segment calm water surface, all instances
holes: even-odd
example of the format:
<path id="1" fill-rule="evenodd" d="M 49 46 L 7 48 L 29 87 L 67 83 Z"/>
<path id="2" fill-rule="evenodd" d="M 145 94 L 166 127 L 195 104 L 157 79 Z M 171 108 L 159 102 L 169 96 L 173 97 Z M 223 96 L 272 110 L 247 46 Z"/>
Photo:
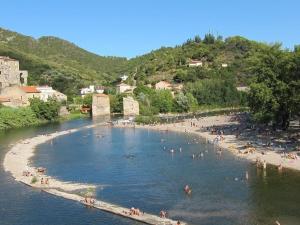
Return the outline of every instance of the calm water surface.
<path id="1" fill-rule="evenodd" d="M 123 129 L 104 127 L 99 127 L 81 131 L 55 139 L 39 146 L 37 153 L 32 160 L 33 166 L 43 166 L 47 168 L 47 173 L 62 180 L 91 183 L 98 185 L 97 192 L 97 198 L 128 207 L 137 207 L 145 211 L 158 214 L 161 209 L 167 210 L 170 216 L 175 219 L 181 219 L 193 224 L 208 225 L 251 224 L 272 225 L 276 219 L 286 225 L 300 225 L 300 215 L 299 211 L 300 203 L 300 173 L 291 171 L 278 174 L 275 168 L 270 167 L 265 173 L 246 161 L 238 159 L 228 153 L 224 153 L 221 158 L 217 156 L 213 146 L 204 143 L 195 136 L 170 132 L 166 133 L 151 131 L 144 129 Z M 78 120 L 59 125 L 60 124 L 3 133 L 0 138 L 1 147 L 0 156 L 1 163 L 0 178 L 0 224 L 110 224 L 114 225 L 125 224 L 140 224 L 135 222 L 106 213 L 86 208 L 77 203 L 46 194 L 17 183 L 2 169 L 2 160 L 10 144 L 21 138 L 35 136 L 36 134 L 56 131 L 91 124 L 90 120 Z M 183 191 L 183 187 L 188 183 L 193 191 L 192 196 L 186 196 Z M 198 154 L 204 152 L 203 159 L 191 159 L 191 154 Z M 244 180 L 245 171 L 249 171 L 249 181 Z M 176 153 L 170 154 L 168 150 L 174 148 Z M 177 151 L 181 146 L 182 152 Z M 194 141 L 196 137 L 198 144 Z"/>

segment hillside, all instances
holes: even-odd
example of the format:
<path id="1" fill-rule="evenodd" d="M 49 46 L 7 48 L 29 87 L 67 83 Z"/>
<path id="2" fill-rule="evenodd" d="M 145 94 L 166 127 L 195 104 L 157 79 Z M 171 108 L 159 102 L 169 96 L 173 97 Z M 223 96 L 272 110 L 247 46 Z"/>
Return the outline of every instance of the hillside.
<path id="1" fill-rule="evenodd" d="M 21 69 L 25 69 L 29 71 L 29 84 L 48 84 L 70 96 L 78 93 L 78 89 L 91 83 L 105 85 L 114 85 L 118 80 L 119 75 L 123 73 L 129 75 L 128 83 L 134 83 L 141 84 L 154 83 L 160 80 L 167 80 L 173 82 L 188 83 L 206 79 L 229 79 L 237 85 L 247 85 L 252 76 L 250 71 L 257 54 L 271 46 L 260 42 L 252 41 L 240 36 L 230 37 L 224 39 L 220 36 L 216 37 L 209 33 L 202 39 L 198 36 L 188 40 L 181 45 L 173 47 L 163 47 L 141 56 L 128 60 L 126 58 L 114 57 L 103 57 L 89 52 L 67 41 L 54 37 L 49 36 L 36 39 L 14 32 L 6 30 L 0 28 L 0 55 L 7 55 L 20 61 Z M 203 67 L 190 68 L 188 66 L 190 59 L 202 61 Z M 227 64 L 228 67 L 222 68 L 221 64 Z"/>
<path id="2" fill-rule="evenodd" d="M 193 39 L 189 39 L 186 43 L 177 46 L 173 48 L 169 47 L 164 47 L 141 56 L 131 59 L 126 66 L 127 74 L 135 74 L 134 79 L 142 83 L 152 83 L 161 79 L 178 82 L 193 82 L 200 79 L 222 76 L 224 72 L 232 75 L 236 80 L 238 85 L 242 85 L 247 84 L 251 75 L 249 72 L 250 62 L 257 52 L 269 46 L 270 45 L 249 40 L 240 36 L 230 37 L 224 40 L 222 37 L 215 37 L 208 33 L 202 40 L 198 35 Z M 203 61 L 203 67 L 199 68 L 189 68 L 188 65 L 190 59 Z M 228 68 L 222 68 L 221 64 L 227 64 Z"/>
<path id="3" fill-rule="evenodd" d="M 120 68 L 127 62 L 127 58 L 113 57 L 103 57 L 89 52 L 67 41 L 54 37 L 42 37 L 38 39 L 22 35 L 18 33 L 6 30 L 0 28 L 0 55 L 6 55 L 19 60 L 21 69 L 29 70 L 29 80 L 30 84 L 48 84 L 65 93 L 71 95 L 76 93 L 80 87 L 91 83 L 100 84 L 107 84 L 114 80 L 119 76 Z"/>

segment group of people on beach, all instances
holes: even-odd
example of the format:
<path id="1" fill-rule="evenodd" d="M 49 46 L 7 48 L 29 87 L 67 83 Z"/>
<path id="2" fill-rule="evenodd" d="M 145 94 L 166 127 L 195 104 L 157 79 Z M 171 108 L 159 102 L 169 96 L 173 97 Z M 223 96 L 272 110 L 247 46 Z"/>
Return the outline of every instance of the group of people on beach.
<path id="1" fill-rule="evenodd" d="M 43 185 L 45 184 L 48 185 L 49 185 L 49 178 L 45 178 L 45 179 L 42 177 L 40 182 L 42 186 Z"/>
<path id="2" fill-rule="evenodd" d="M 95 204 L 95 200 L 93 198 L 89 197 L 85 197 L 84 202 L 86 204 L 90 205 L 94 205 Z"/>
<path id="3" fill-rule="evenodd" d="M 161 218 L 166 218 L 167 216 L 167 212 L 163 210 L 161 210 L 159 215 L 160 215 Z"/>
<path id="4" fill-rule="evenodd" d="M 129 215 L 132 216 L 133 215 L 140 216 L 142 212 L 141 212 L 139 208 L 136 208 L 132 207 L 129 212 Z"/>

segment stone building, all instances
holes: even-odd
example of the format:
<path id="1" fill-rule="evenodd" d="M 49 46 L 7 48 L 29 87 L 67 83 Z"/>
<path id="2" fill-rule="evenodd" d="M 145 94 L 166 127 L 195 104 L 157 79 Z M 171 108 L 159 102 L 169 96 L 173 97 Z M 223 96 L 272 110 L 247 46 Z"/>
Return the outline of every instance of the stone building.
<path id="1" fill-rule="evenodd" d="M 29 103 L 29 99 L 36 97 L 36 98 L 40 98 L 40 91 L 34 86 L 21 86 L 13 85 L 15 86 L 6 87 L 1 89 L 0 97 L 6 100 L 1 102 L 3 105 L 13 107 L 18 107 L 27 106 L 31 103 Z"/>
<path id="2" fill-rule="evenodd" d="M 92 104 L 92 115 L 95 116 L 109 115 L 110 113 L 110 103 L 109 96 L 104 94 L 95 94 L 93 95 Z"/>
<path id="3" fill-rule="evenodd" d="M 48 86 L 39 86 L 35 88 L 39 91 L 40 91 L 40 99 L 46 102 L 49 98 L 53 98 L 60 102 L 67 101 L 67 96 L 64 94 L 60 92 L 53 89 L 52 87 Z"/>
<path id="4" fill-rule="evenodd" d="M 172 87 L 171 83 L 170 83 L 166 81 L 159 81 L 159 82 L 155 84 L 155 89 L 158 90 L 171 90 L 172 88 Z"/>
<path id="5" fill-rule="evenodd" d="M 28 72 L 24 70 L 20 70 L 19 67 L 19 61 L 10 58 L 5 56 L 0 56 L 0 89 L 14 85 L 21 85 L 19 86 L 27 85 L 27 82 Z"/>
<path id="6" fill-rule="evenodd" d="M 123 112 L 124 116 L 132 116 L 139 115 L 139 105 L 138 101 L 135 100 L 131 97 L 124 97 L 123 100 Z"/>
<path id="7" fill-rule="evenodd" d="M 133 90 L 137 87 L 133 86 L 123 83 L 121 83 L 117 85 L 117 90 L 116 88 L 117 93 L 121 94 L 122 93 L 133 93 Z"/>

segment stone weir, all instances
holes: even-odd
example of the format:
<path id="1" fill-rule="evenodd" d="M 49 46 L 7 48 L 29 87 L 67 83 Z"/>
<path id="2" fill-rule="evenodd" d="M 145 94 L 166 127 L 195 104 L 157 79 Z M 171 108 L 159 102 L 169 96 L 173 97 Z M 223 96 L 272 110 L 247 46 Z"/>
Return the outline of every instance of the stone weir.
<path id="1" fill-rule="evenodd" d="M 51 194 L 62 197 L 66 199 L 73 200 L 81 203 L 86 206 L 108 212 L 117 215 L 124 217 L 147 224 L 154 225 L 176 225 L 177 223 L 178 222 L 167 218 L 161 218 L 161 217 L 146 213 L 142 213 L 139 215 L 130 215 L 130 209 L 113 204 L 98 200 L 93 200 L 93 204 L 89 204 L 85 203 L 85 198 L 82 197 L 76 194 L 73 194 L 60 191 L 56 189 L 43 189 L 43 192 L 44 191 Z M 182 224 L 186 225 L 186 223 L 180 222 L 180 224 Z"/>
<path id="2" fill-rule="evenodd" d="M 50 194 L 54 195 L 78 202 L 89 207 L 91 207 L 124 217 L 147 224 L 156 225 L 176 225 L 178 222 L 167 218 L 164 218 L 146 213 L 140 213 L 140 215 L 131 215 L 130 209 L 103 201 L 93 200 L 91 204 L 86 204 L 86 194 L 81 194 L 95 190 L 96 186 L 87 184 L 73 183 L 61 181 L 47 175 L 40 171 L 42 168 L 37 168 L 30 166 L 29 160 L 34 154 L 35 149 L 38 145 L 51 140 L 59 136 L 66 135 L 84 129 L 92 128 L 101 124 L 96 124 L 77 129 L 73 129 L 65 131 L 58 132 L 51 134 L 37 136 L 29 139 L 23 140 L 13 146 L 10 151 L 6 154 L 3 163 L 5 171 L 10 172 L 15 179 L 17 181 Z M 182 222 L 179 224 L 187 224 Z"/>

